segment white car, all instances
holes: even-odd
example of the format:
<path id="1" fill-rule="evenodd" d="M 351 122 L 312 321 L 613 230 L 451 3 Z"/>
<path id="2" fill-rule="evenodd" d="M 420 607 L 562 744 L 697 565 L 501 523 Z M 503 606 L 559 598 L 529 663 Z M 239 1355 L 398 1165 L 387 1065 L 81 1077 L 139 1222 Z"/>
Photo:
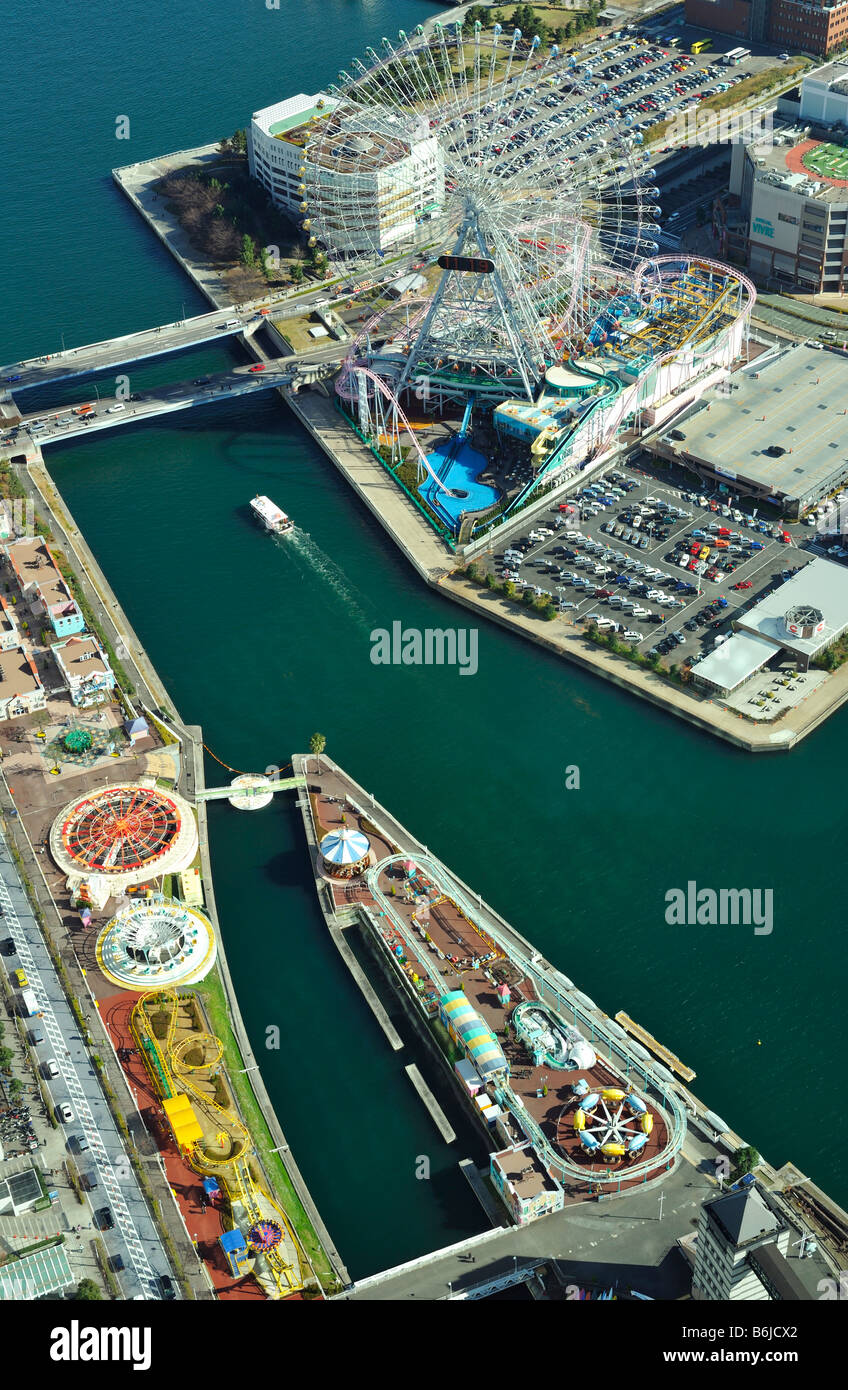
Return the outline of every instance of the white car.
<path id="1" fill-rule="evenodd" d="M 116 413 L 124 411 L 126 408 L 123 403 L 117 403 L 107 409 L 106 413 Z"/>
<path id="2" fill-rule="evenodd" d="M 74 1115 L 70 1105 L 66 1103 L 62 1103 L 57 1108 L 60 1119 L 66 1124 L 72 1123 L 74 1120 Z"/>
<path id="3" fill-rule="evenodd" d="M 642 634 L 634 630 L 626 630 L 623 635 L 624 635 L 625 639 L 636 643 L 640 642 L 644 639 Z"/>

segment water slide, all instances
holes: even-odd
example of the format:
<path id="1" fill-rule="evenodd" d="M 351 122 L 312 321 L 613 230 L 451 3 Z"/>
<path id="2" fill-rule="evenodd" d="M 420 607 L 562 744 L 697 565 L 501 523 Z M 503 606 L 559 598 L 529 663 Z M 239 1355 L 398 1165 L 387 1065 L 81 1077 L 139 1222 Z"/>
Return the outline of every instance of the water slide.
<path id="1" fill-rule="evenodd" d="M 475 403 L 475 396 L 470 395 L 466 404 L 462 422 L 458 437 L 460 441 L 464 441 L 467 437 L 473 408 Z"/>

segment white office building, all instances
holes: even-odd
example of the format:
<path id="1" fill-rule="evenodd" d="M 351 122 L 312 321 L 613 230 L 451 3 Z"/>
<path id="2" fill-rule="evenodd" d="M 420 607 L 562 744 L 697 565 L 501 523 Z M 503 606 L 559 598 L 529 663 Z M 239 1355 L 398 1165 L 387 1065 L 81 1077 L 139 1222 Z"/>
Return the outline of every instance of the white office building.
<path id="1" fill-rule="evenodd" d="M 332 252 L 378 254 L 413 240 L 417 225 L 438 213 L 444 201 L 444 162 L 440 145 L 427 126 L 411 118 L 408 126 L 394 116 L 372 120 L 367 113 L 340 108 L 338 103 L 324 94 L 310 96 L 302 94 L 253 114 L 249 131 L 248 153 L 251 172 L 266 188 L 276 204 L 294 216 L 306 233 Z"/>
<path id="2" fill-rule="evenodd" d="M 304 146 L 316 128 L 317 122 L 327 119 L 336 103 L 322 92 L 315 95 L 300 94 L 253 113 L 247 143 L 250 172 L 266 188 L 275 204 L 302 220 L 306 214 L 300 210 L 305 196 L 304 177 Z"/>
<path id="3" fill-rule="evenodd" d="M 785 1257 L 789 1243 L 789 1231 L 766 1203 L 756 1186 L 740 1191 L 727 1193 L 705 1203 L 701 1208 L 696 1239 L 692 1294 L 694 1299 L 763 1301 L 772 1299 L 774 1257 Z M 767 1258 L 762 1254 L 772 1246 Z"/>
<path id="4" fill-rule="evenodd" d="M 848 125 L 848 62 L 835 61 L 826 65 L 809 76 L 804 77 L 801 84 L 800 120 L 820 126 Z"/>

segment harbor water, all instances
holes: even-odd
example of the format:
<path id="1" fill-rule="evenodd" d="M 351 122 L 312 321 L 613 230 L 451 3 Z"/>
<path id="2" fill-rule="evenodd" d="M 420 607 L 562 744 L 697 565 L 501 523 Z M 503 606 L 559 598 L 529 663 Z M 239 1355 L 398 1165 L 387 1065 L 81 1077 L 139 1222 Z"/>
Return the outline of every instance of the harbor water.
<path id="1" fill-rule="evenodd" d="M 47 450 L 46 461 L 184 719 L 202 724 L 208 746 L 239 771 L 284 763 L 320 729 L 333 756 L 611 1015 L 622 1008 L 698 1072 L 692 1089 L 775 1164 L 790 1159 L 844 1203 L 847 1120 L 835 1083 L 841 1048 L 846 946 L 836 875 L 845 824 L 838 754 L 848 729 L 844 710 L 789 756 L 747 757 L 489 625 L 479 627 L 478 673 L 470 680 L 453 668 L 373 665 L 370 636 L 377 628 L 469 626 L 472 616 L 427 590 L 282 403 L 264 395 L 208 406 Z M 168 321 L 206 306 L 110 181 L 111 166 L 209 142 L 245 124 L 253 110 L 295 92 L 317 90 L 367 44 L 434 16 L 425 0 L 305 0 L 296 11 L 190 0 L 176 14 L 133 0 L 121 7 L 119 43 L 112 6 L 93 0 L 81 18 L 40 1 L 7 19 L 7 42 L 29 77 L 6 92 L 8 186 L 16 216 L 0 220 L 4 362 Z M 353 1275 L 360 1276 L 483 1228 L 482 1214 L 456 1166 L 475 1140 L 450 1111 L 458 1142 L 445 1146 L 402 1069 L 413 1060 L 433 1079 L 415 1045 L 393 1054 L 326 934 L 314 894 L 299 812 L 283 796 L 262 813 L 236 813 L 224 802 L 209 807 L 217 902 L 234 982 L 267 1086 L 312 1193 Z M 667 924 L 666 893 L 691 881 L 699 887 L 773 890 L 773 929 Z M 221 345 L 131 370 L 133 390 L 226 367 L 238 351 Z M 265 492 L 297 521 L 289 537 L 268 537 L 251 520 L 248 502 Z M 281 1050 L 265 1051 L 265 1029 L 281 1028 Z M 52 399 L 88 399 L 86 389 L 70 384 Z M 130 115 L 131 140 L 114 139 L 119 116 Z M 230 775 L 209 760 L 209 783 Z"/>

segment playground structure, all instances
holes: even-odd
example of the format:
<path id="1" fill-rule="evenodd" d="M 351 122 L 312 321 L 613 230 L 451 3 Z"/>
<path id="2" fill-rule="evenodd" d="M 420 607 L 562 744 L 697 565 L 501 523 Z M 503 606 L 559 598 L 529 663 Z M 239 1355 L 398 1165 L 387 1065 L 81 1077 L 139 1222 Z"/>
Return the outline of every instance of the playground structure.
<path id="1" fill-rule="evenodd" d="M 191 1167 L 205 1178 L 215 1178 L 224 1188 L 235 1227 L 244 1233 L 250 1257 L 240 1265 L 240 1273 L 252 1273 L 270 1298 L 285 1298 L 303 1288 L 307 1268 L 296 1236 L 285 1214 L 267 1190 L 257 1170 L 251 1134 L 237 1113 L 223 1075 L 223 1042 L 214 1035 L 194 1026 L 199 1019 L 195 997 L 168 988 L 142 994 L 133 1009 L 130 1022 L 135 1040 L 179 1146 Z"/>
<path id="2" fill-rule="evenodd" d="M 196 908 L 159 894 L 149 894 L 146 898 L 124 905 L 109 921 L 99 935 L 96 946 L 97 963 L 105 977 L 122 988 L 137 991 L 141 988 L 148 989 L 160 982 L 173 988 L 197 982 L 205 977 L 213 967 L 217 956 L 217 945 L 211 924 L 205 915 Z"/>
<path id="3" fill-rule="evenodd" d="M 177 873 L 191 865 L 198 850 L 197 822 L 190 804 L 174 791 L 165 792 L 141 782 L 108 786 L 66 805 L 54 820 L 49 835 L 50 852 L 59 869 L 66 874 L 72 900 L 103 906 L 110 895 L 121 895 L 129 889 L 167 874 Z"/>

